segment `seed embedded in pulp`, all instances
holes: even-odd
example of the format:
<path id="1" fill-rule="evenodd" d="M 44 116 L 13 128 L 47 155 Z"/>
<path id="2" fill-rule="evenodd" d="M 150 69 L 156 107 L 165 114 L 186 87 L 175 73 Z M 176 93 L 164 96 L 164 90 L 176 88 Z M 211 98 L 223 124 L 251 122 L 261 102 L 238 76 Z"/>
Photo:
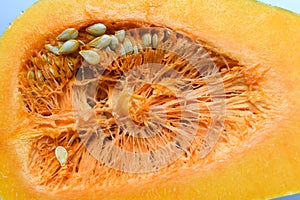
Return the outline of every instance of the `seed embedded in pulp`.
<path id="1" fill-rule="evenodd" d="M 119 42 L 123 42 L 125 38 L 125 30 L 120 30 L 115 32 L 115 36 L 118 38 Z"/>
<path id="2" fill-rule="evenodd" d="M 155 49 L 157 48 L 158 42 L 158 35 L 157 34 L 153 34 L 152 39 L 152 48 Z"/>
<path id="3" fill-rule="evenodd" d="M 56 55 L 59 55 L 59 49 L 55 46 L 50 45 L 52 44 L 46 44 L 45 47 L 46 49 Z"/>
<path id="4" fill-rule="evenodd" d="M 116 50 L 121 56 L 125 56 L 126 55 L 126 51 L 123 45 L 124 44 L 120 44 L 117 48 Z"/>
<path id="5" fill-rule="evenodd" d="M 145 33 L 142 37 L 143 43 L 145 47 L 149 47 L 151 44 L 151 36 L 148 32 L 146 35 Z"/>
<path id="6" fill-rule="evenodd" d="M 134 44 L 133 49 L 134 54 L 138 54 L 139 52 L 138 46 L 136 44 L 135 46 Z"/>
<path id="7" fill-rule="evenodd" d="M 39 81 L 44 81 L 44 78 L 41 71 L 39 69 L 37 72 L 37 77 Z"/>
<path id="8" fill-rule="evenodd" d="M 111 41 L 111 37 L 108 35 L 105 35 L 98 37 L 93 40 L 90 42 L 89 43 L 90 46 L 95 47 L 99 49 L 101 49 L 108 46 L 109 45 Z"/>
<path id="9" fill-rule="evenodd" d="M 55 155 L 61 166 L 65 166 L 65 165 L 67 162 L 68 157 L 68 153 L 66 149 L 64 147 L 60 146 L 59 146 L 57 147 L 56 147 L 55 151 Z"/>
<path id="10" fill-rule="evenodd" d="M 112 35 L 109 37 L 111 37 L 111 41 L 110 45 L 111 49 L 115 50 L 117 47 L 119 43 L 119 42 L 116 36 Z"/>
<path id="11" fill-rule="evenodd" d="M 123 43 L 123 45 L 125 49 L 126 53 L 131 53 L 133 50 L 132 42 L 127 38 L 126 37 Z"/>
<path id="12" fill-rule="evenodd" d="M 59 74 L 58 73 L 56 66 L 52 65 L 49 67 L 50 74 L 51 73 L 54 77 L 58 77 Z"/>
<path id="13" fill-rule="evenodd" d="M 106 27 L 105 25 L 101 23 L 97 23 L 97 24 L 92 25 L 87 28 L 86 27 L 86 32 L 87 32 L 92 35 L 95 36 L 100 36 L 105 33 L 107 28 Z"/>
<path id="14" fill-rule="evenodd" d="M 59 50 L 59 54 L 69 54 L 73 53 L 78 50 L 79 46 L 79 42 L 76 40 L 67 40 L 69 41 L 65 42 Z"/>
<path id="15" fill-rule="evenodd" d="M 85 60 L 86 61 L 90 64 L 95 65 L 93 64 L 98 64 L 100 61 L 100 56 L 95 51 L 89 50 L 81 50 L 79 53 Z"/>
<path id="16" fill-rule="evenodd" d="M 58 35 L 56 39 L 58 40 L 65 41 L 72 39 L 74 39 L 78 37 L 78 30 L 77 30 L 74 28 L 69 28 L 65 30 L 59 35 Z"/>

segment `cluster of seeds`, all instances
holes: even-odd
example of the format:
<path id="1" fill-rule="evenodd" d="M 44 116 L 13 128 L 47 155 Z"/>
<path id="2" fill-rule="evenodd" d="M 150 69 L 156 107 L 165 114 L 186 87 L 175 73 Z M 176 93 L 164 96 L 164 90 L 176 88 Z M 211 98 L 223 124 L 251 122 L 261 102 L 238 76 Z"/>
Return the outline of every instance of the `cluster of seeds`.
<path id="1" fill-rule="evenodd" d="M 172 42 L 176 39 L 176 35 L 171 35 L 167 28 L 162 31 L 156 31 L 144 29 L 145 31 L 133 33 L 128 35 L 124 29 L 117 30 L 108 32 L 106 26 L 100 22 L 83 29 L 78 30 L 74 28 L 68 28 L 63 31 L 53 40 L 48 41 L 45 45 L 45 49 L 43 49 L 30 59 L 22 73 L 20 79 L 20 90 L 24 97 L 25 104 L 28 110 L 32 112 L 47 116 L 60 112 L 62 110 L 61 103 L 70 101 L 64 94 L 70 92 L 71 88 L 67 85 L 76 75 L 80 67 L 84 61 L 90 65 L 108 66 L 115 60 L 121 57 L 125 57 L 129 55 L 137 55 L 148 50 L 155 50 L 161 42 L 165 44 L 164 48 L 171 48 Z"/>
<path id="2" fill-rule="evenodd" d="M 55 38 L 59 41 L 64 41 L 64 43 L 58 43 L 58 47 L 50 44 L 46 44 L 45 47 L 48 51 L 56 55 L 64 55 L 71 54 L 77 52 L 80 48 L 79 54 L 83 57 L 86 62 L 93 65 L 97 64 L 101 61 L 98 51 L 104 49 L 108 51 L 114 51 L 122 56 L 124 56 L 129 52 L 136 54 L 148 47 L 155 49 L 158 44 L 158 35 L 156 34 L 151 35 L 150 33 L 146 33 L 142 35 L 142 39 L 141 43 L 134 44 L 129 38 L 125 38 L 125 30 L 120 30 L 116 31 L 113 35 L 105 34 L 107 27 L 101 23 L 97 23 L 86 28 L 85 31 L 90 34 L 93 39 L 86 44 L 86 43 L 81 40 L 75 40 L 79 35 L 79 31 L 74 28 L 68 28 Z M 82 48 L 79 47 L 82 46 Z"/>

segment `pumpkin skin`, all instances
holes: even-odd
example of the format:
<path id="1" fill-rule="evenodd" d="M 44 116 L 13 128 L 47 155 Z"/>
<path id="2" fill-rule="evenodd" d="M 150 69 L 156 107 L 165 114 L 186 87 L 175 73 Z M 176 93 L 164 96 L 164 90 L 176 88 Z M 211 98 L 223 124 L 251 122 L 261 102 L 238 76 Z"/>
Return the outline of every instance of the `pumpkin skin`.
<path id="1" fill-rule="evenodd" d="M 71 0 L 60 1 L 56 0 L 42 0 L 34 5 L 15 21 L 12 25 L 3 35 L 0 41 L 0 67 L 1 81 L 0 127 L 1 159 L 0 194 L 3 199 L 97 199 L 101 198 L 122 199 L 190 199 L 194 198 L 205 199 L 243 199 L 270 198 L 300 192 L 300 137 L 299 132 L 300 104 L 298 100 L 300 93 L 298 82 L 300 78 L 300 17 L 292 13 L 271 7 L 252 1 L 237 0 L 233 2 L 228 0 L 196 1 L 147 1 L 105 1 L 95 0 L 75 2 Z M 203 170 L 187 170 L 164 179 L 154 179 L 143 185 L 126 186 L 110 191 L 93 191 L 88 188 L 74 193 L 52 193 L 48 191 L 42 191 L 29 183 L 22 170 L 23 168 L 20 156 L 15 147 L 18 143 L 18 137 L 28 124 L 27 114 L 17 88 L 18 84 L 18 71 L 24 60 L 31 54 L 30 50 L 41 48 L 43 44 L 36 43 L 50 37 L 55 37 L 63 30 L 69 27 L 80 27 L 87 23 L 96 22 L 105 19 L 141 21 L 169 27 L 174 30 L 184 32 L 194 39 L 205 41 L 213 46 L 215 50 L 226 54 L 247 66 L 259 65 L 253 73 L 264 74 L 265 78 L 263 84 L 267 98 L 271 98 L 274 105 L 268 121 L 258 132 L 254 137 L 245 142 L 227 157 L 214 163 Z M 263 73 L 266 69 L 270 69 L 267 73 Z"/>

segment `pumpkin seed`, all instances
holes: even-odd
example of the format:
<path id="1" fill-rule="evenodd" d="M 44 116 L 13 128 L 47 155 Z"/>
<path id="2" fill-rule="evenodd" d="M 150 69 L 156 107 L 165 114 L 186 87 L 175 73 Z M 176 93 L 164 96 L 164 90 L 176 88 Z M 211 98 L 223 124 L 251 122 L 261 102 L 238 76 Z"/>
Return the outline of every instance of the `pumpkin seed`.
<path id="1" fill-rule="evenodd" d="M 86 32 L 87 32 L 92 35 L 95 36 L 99 36 L 105 33 L 107 28 L 106 27 L 105 25 L 101 23 L 97 23 L 97 24 L 92 25 L 87 28 L 86 27 Z"/>
<path id="2" fill-rule="evenodd" d="M 74 69 L 74 64 L 70 61 L 68 61 L 68 66 L 69 68 L 73 73 Z"/>
<path id="3" fill-rule="evenodd" d="M 66 163 L 68 158 L 68 154 L 67 150 L 63 147 L 61 146 L 57 146 L 55 150 L 55 155 L 61 166 L 65 166 Z"/>
<path id="4" fill-rule="evenodd" d="M 117 37 L 119 41 L 119 42 L 123 42 L 125 38 L 125 30 L 120 30 L 115 32 L 115 37 Z"/>
<path id="5" fill-rule="evenodd" d="M 31 71 L 28 71 L 27 75 L 27 79 L 30 80 L 35 80 L 35 72 L 34 74 L 33 70 L 29 70 Z"/>
<path id="6" fill-rule="evenodd" d="M 101 49 L 109 45 L 111 41 L 111 37 L 108 35 L 104 35 L 99 37 L 98 37 L 93 40 L 89 43 L 90 46 L 95 47 Z"/>
<path id="7" fill-rule="evenodd" d="M 115 50 L 117 47 L 119 43 L 119 42 L 116 36 L 112 35 L 111 37 L 111 41 L 110 45 L 111 49 Z"/>
<path id="8" fill-rule="evenodd" d="M 108 45 L 105 49 L 105 51 L 111 51 L 111 49 Z"/>
<path id="9" fill-rule="evenodd" d="M 171 34 L 172 33 L 168 30 L 164 31 L 165 32 L 164 36 L 165 34 L 164 40 L 166 40 L 170 38 Z"/>
<path id="10" fill-rule="evenodd" d="M 49 67 L 49 70 L 54 77 L 58 77 L 59 74 L 58 73 L 56 66 L 52 65 Z"/>
<path id="11" fill-rule="evenodd" d="M 47 62 L 45 63 L 50 63 L 50 59 L 46 56 L 48 55 L 42 54 L 42 58 Z"/>
<path id="12" fill-rule="evenodd" d="M 131 42 L 127 37 L 124 41 L 123 46 L 125 49 L 126 53 L 131 53 L 133 51 L 133 47 Z"/>
<path id="13" fill-rule="evenodd" d="M 151 44 L 151 36 L 148 32 L 146 35 L 145 33 L 142 37 L 143 42 L 144 46 L 149 47 Z"/>
<path id="14" fill-rule="evenodd" d="M 44 78 L 41 71 L 39 69 L 37 72 L 37 76 L 38 80 L 43 81 L 44 81 Z"/>
<path id="15" fill-rule="evenodd" d="M 100 62 L 100 58 L 99 54 L 94 51 L 90 50 L 82 50 L 78 53 L 84 58 L 84 60 L 90 64 L 94 65 L 99 63 Z"/>
<path id="16" fill-rule="evenodd" d="M 59 35 L 58 35 L 56 39 L 58 40 L 65 41 L 72 39 L 74 39 L 78 37 L 78 30 L 77 30 L 74 28 L 69 28 L 65 30 Z"/>
<path id="17" fill-rule="evenodd" d="M 117 49 L 117 51 L 121 56 L 125 56 L 126 55 L 126 51 L 123 45 L 121 44 L 120 44 Z"/>
<path id="18" fill-rule="evenodd" d="M 138 54 L 139 52 L 137 45 L 135 45 L 134 44 L 133 49 L 134 54 Z"/>
<path id="19" fill-rule="evenodd" d="M 144 50 L 143 46 L 139 43 L 137 45 L 139 51 L 143 51 Z"/>
<path id="20" fill-rule="evenodd" d="M 59 54 L 69 54 L 73 53 L 78 50 L 79 46 L 79 42 L 76 40 L 67 40 L 69 41 L 65 42 L 59 50 Z"/>
<path id="21" fill-rule="evenodd" d="M 155 49 L 157 48 L 158 44 L 158 35 L 156 34 L 155 33 L 152 37 L 152 48 Z"/>
<path id="22" fill-rule="evenodd" d="M 56 55 L 59 55 L 59 49 L 55 46 L 50 45 L 52 44 L 46 44 L 45 47 L 47 50 Z"/>

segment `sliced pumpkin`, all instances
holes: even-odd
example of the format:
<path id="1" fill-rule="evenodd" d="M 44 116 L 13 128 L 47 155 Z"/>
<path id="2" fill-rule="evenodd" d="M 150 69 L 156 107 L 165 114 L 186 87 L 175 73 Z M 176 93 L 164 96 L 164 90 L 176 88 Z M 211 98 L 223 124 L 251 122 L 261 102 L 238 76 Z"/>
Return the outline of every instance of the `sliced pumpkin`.
<path id="1" fill-rule="evenodd" d="M 0 133 L 0 196 L 4 199 L 192 199 L 265 199 L 300 192 L 300 123 L 300 89 L 298 83 L 300 79 L 300 16 L 250 0 L 174 1 L 107 1 L 95 0 L 77 1 L 41 0 L 26 11 L 6 30 L 0 41 L 0 72 L 1 78 Z"/>

